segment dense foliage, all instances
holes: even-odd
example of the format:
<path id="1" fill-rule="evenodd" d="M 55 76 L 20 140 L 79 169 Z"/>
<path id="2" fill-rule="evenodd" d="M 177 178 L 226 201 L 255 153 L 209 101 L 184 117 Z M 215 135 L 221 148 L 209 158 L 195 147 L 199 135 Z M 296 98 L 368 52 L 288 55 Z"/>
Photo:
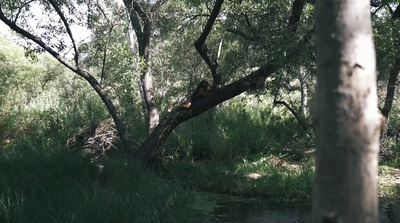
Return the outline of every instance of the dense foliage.
<path id="1" fill-rule="evenodd" d="M 210 217 L 216 205 L 213 197 L 202 193 L 206 191 L 245 196 L 253 196 L 310 202 L 313 170 L 314 135 L 312 131 L 312 109 L 315 90 L 314 19 L 314 1 L 304 1 L 299 20 L 292 23 L 294 1 L 234 0 L 224 3 L 207 39 L 207 45 L 218 60 L 223 87 L 249 75 L 268 64 L 272 64 L 276 70 L 256 89 L 251 89 L 210 109 L 206 112 L 190 119 L 175 128 L 147 167 L 132 159 L 130 151 L 123 151 L 108 109 L 86 78 L 47 53 L 40 46 L 17 35 L 0 36 L 0 142 L 0 222 L 59 222 L 176 222 L 186 218 L 201 222 Z M 153 13 L 154 1 L 138 1 L 146 13 L 151 11 L 152 27 L 149 62 L 139 55 L 138 40 L 123 1 L 9 1 L 0 2 L 0 9 L 16 24 L 33 33 L 63 56 L 65 61 L 74 65 L 74 46 L 63 23 L 51 3 L 56 2 L 63 11 L 75 37 L 80 59 L 76 66 L 81 70 L 90 72 L 113 103 L 128 133 L 129 143 L 133 150 L 139 148 L 148 136 L 148 110 L 142 86 L 143 70 L 150 65 L 156 104 L 162 118 L 171 117 L 168 108 L 185 100 L 203 79 L 213 81 L 209 68 L 193 45 L 200 35 L 210 16 L 215 1 L 166 1 Z M 371 6 L 374 35 L 377 53 L 379 106 L 383 109 L 391 73 L 397 73 L 399 22 L 394 15 L 398 8 L 398 1 L 378 1 L 378 6 Z M 395 168 L 400 168 L 400 150 L 399 141 L 400 125 L 398 92 L 396 88 L 387 125 L 381 140 L 381 162 Z M 78 39 L 77 25 L 91 34 L 85 39 Z M 399 197 L 399 192 L 386 192 L 387 188 L 380 191 L 382 196 Z M 49 19 L 41 19 L 40 10 L 49 15 Z M 30 18 L 36 23 L 26 22 Z M 258 174 L 254 180 L 251 174 Z"/>

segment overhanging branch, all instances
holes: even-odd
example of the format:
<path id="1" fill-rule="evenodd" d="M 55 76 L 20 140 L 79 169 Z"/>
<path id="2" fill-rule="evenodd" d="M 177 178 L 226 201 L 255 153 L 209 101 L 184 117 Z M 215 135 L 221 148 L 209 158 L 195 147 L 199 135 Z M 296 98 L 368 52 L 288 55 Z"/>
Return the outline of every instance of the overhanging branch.
<path id="1" fill-rule="evenodd" d="M 75 72 L 79 71 L 77 67 L 72 65 L 69 63 L 54 50 L 48 45 L 41 40 L 40 38 L 35 36 L 29 32 L 23 29 L 18 26 L 13 22 L 6 18 L 3 12 L 1 6 L 0 8 L 0 20 L 2 21 L 13 30 L 18 33 L 34 42 L 48 52 L 61 63 L 68 68 L 74 72 Z"/>
<path id="2" fill-rule="evenodd" d="M 53 0 L 49 0 L 50 3 L 53 7 L 61 19 L 67 31 L 68 35 L 70 38 L 72 42 L 75 55 L 74 57 L 75 63 L 75 64 L 79 69 L 79 52 L 74 39 L 73 36 L 72 32 L 68 23 L 64 15 L 61 10 L 58 6 L 56 2 Z"/>

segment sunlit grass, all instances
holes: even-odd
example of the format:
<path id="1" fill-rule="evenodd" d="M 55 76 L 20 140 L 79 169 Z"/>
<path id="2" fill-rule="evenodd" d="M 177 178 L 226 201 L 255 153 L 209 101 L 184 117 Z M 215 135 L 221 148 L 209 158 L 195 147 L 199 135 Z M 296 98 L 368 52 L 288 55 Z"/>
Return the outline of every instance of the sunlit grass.
<path id="1" fill-rule="evenodd" d="M 210 162 L 201 163 L 197 162 L 192 163 L 178 162 L 173 162 L 165 167 L 165 171 L 166 177 L 170 177 L 182 183 L 182 185 L 195 190 L 202 190 L 241 196 L 265 198 L 280 200 L 287 200 L 294 201 L 309 202 L 311 198 L 311 187 L 314 174 L 312 161 L 305 160 L 295 165 L 295 167 L 288 164 L 277 164 L 275 159 L 270 159 L 274 156 L 263 157 L 256 161 L 250 162 L 246 160 L 222 163 Z"/>
<path id="2" fill-rule="evenodd" d="M 393 199 L 400 199 L 400 171 L 399 169 L 384 165 L 383 165 L 379 167 L 378 187 L 378 191 L 379 197 Z"/>

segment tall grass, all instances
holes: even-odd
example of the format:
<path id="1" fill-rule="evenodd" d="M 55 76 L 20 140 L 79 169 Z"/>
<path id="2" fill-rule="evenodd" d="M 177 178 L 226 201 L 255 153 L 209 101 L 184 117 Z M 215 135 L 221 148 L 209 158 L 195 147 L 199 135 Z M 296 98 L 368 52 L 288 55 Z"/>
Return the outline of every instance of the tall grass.
<path id="1" fill-rule="evenodd" d="M 165 177 L 174 179 L 179 182 L 186 188 L 193 190 L 197 190 L 228 194 L 240 196 L 251 197 L 267 198 L 275 200 L 283 200 L 307 202 L 311 200 L 312 183 L 314 175 L 313 162 L 311 159 L 304 159 L 301 164 L 294 166 L 275 166 L 275 156 L 264 156 L 253 162 L 245 160 L 242 161 L 228 162 L 191 163 L 176 161 L 169 163 L 164 170 Z"/>
<path id="2" fill-rule="evenodd" d="M 230 106 L 223 106 L 218 109 L 210 111 L 200 116 L 186 122 L 179 126 L 167 141 L 165 148 L 167 153 L 171 153 L 178 158 L 190 160 L 195 159 L 209 159 L 219 161 L 224 161 L 250 159 L 254 156 L 273 154 L 278 156 L 285 155 L 293 159 L 300 160 L 304 157 L 304 152 L 312 147 L 312 133 L 304 131 L 290 114 L 286 116 L 281 114 L 277 115 L 273 113 L 273 108 L 266 103 L 259 105 L 249 105 L 233 98 Z"/>
<path id="3" fill-rule="evenodd" d="M 33 150 L 27 151 L 22 148 L 18 149 L 14 148 L 13 151 L 3 152 L 0 156 L 0 222 L 8 223 L 29 222 L 37 223 L 54 222 L 170 222 L 204 222 L 215 204 L 199 194 L 184 189 L 180 184 L 163 180 L 151 173 L 139 163 L 122 158 L 110 160 L 103 163 L 104 167 L 100 172 L 97 166 L 82 157 L 63 150 Z"/>

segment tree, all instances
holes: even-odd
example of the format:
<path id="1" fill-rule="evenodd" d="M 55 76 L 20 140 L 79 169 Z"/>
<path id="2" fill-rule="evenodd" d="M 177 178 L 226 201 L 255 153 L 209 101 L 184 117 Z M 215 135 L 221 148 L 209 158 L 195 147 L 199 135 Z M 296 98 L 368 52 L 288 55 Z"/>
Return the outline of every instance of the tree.
<path id="1" fill-rule="evenodd" d="M 151 4 L 147 2 L 142 2 L 141 6 L 137 0 L 124 0 L 124 3 L 128 12 L 132 26 L 136 34 L 139 51 L 138 53 L 140 58 L 143 60 L 144 64 L 142 68 L 141 82 L 143 86 L 141 90 L 144 96 L 143 98 L 147 108 L 149 135 L 159 123 L 159 113 L 156 102 L 155 98 L 155 94 L 153 84 L 152 70 L 150 64 L 149 65 L 150 59 L 151 45 L 150 43 L 153 32 L 153 23 L 156 18 L 155 14 L 156 14 L 158 10 L 167 0 L 160 0 Z M 148 9 L 147 13 L 142 6 L 142 5 L 143 5 Z"/>
<path id="2" fill-rule="evenodd" d="M 396 86 L 396 82 L 398 78 L 398 75 L 400 71 L 400 63 L 399 48 L 398 43 L 400 39 L 398 31 L 394 31 L 395 35 L 393 41 L 394 49 L 396 49 L 396 55 L 394 59 L 393 64 L 390 70 L 389 78 L 387 86 L 387 91 L 385 99 L 384 106 L 382 110 L 382 114 L 389 120 L 389 116 L 392 106 L 394 98 L 394 94 Z M 394 12 L 393 13 L 391 9 L 389 4 L 387 6 L 392 13 L 392 17 L 394 21 L 392 21 L 398 24 L 398 20 L 400 19 L 400 4 L 399 4 Z"/>
<path id="3" fill-rule="evenodd" d="M 371 20 L 368 0 L 319 0 L 316 7 L 316 23 L 317 39 L 316 43 L 317 71 L 317 90 L 315 111 L 316 157 L 316 172 L 313 191 L 313 222 L 317 223 L 330 222 L 355 223 L 378 223 L 377 170 L 378 164 L 379 136 L 383 119 L 377 107 L 375 54 L 372 36 Z"/>
<path id="4" fill-rule="evenodd" d="M 299 23 L 305 1 L 297 0 L 293 3 L 292 15 L 289 22 L 286 13 L 290 10 L 285 3 L 272 4 L 270 8 L 256 1 L 252 2 L 233 1 L 228 3 L 235 6 L 234 19 L 224 19 L 230 15 L 231 8 L 220 15 L 223 0 L 215 1 L 214 7 L 209 7 L 210 0 L 205 3 L 208 14 L 193 15 L 193 18 L 208 18 L 203 30 L 193 45 L 210 70 L 210 77 L 213 81 L 212 88 L 207 96 L 193 103 L 190 109 L 174 111 L 165 115 L 152 132 L 153 124 L 157 122 L 158 112 L 151 85 L 150 52 L 150 38 L 155 36 L 152 30 L 160 31 L 153 27 L 155 13 L 165 1 L 159 1 L 155 4 L 142 1 L 125 0 L 126 5 L 132 26 L 135 31 L 139 47 L 139 55 L 144 63 L 141 74 L 145 92 L 149 93 L 146 101 L 149 113 L 154 108 L 155 115 L 149 114 L 149 119 L 154 118 L 150 128 L 150 133 L 139 149 L 134 152 L 135 156 L 147 161 L 156 153 L 174 128 L 187 120 L 197 116 L 225 101 L 245 92 L 253 92 L 258 89 L 263 89 L 267 78 L 279 70 L 284 70 L 286 65 L 296 66 L 290 63 L 295 59 L 299 61 L 303 53 L 309 51 L 301 49 L 308 41 L 313 32 L 311 26 L 303 26 Z M 105 46 L 98 48 L 103 56 L 102 69 L 96 69 L 100 74 L 94 75 L 85 68 L 79 46 L 74 40 L 70 26 L 86 16 L 74 12 L 74 5 L 83 3 L 79 1 L 71 1 L 67 4 L 51 0 L 40 2 L 50 14 L 52 12 L 60 18 L 54 24 L 44 28 L 47 32 L 42 36 L 29 30 L 20 18 L 29 15 L 29 5 L 32 1 L 8 1 L 15 4 L 0 3 L 0 19 L 21 35 L 33 41 L 56 58 L 64 65 L 86 80 L 103 100 L 116 125 L 119 134 L 126 149 L 130 147 L 126 129 L 117 109 L 101 84 L 104 77 L 109 77 L 104 73 L 109 69 L 105 69 L 107 51 L 114 23 L 109 21 L 107 23 L 111 29 L 105 29 L 104 33 L 108 35 Z M 261 56 L 253 55 L 247 56 L 243 51 L 237 50 L 236 54 L 242 64 L 241 69 L 235 70 L 236 66 L 230 67 L 229 63 L 225 63 L 224 68 L 229 68 L 230 72 L 223 73 L 218 58 L 214 56 L 212 49 L 208 48 L 206 42 L 210 43 L 210 35 L 211 31 L 225 26 L 223 32 L 229 32 L 229 38 L 224 39 L 228 42 L 232 37 L 240 38 L 244 45 L 253 52 L 258 52 Z M 51 33 L 60 33 L 64 34 L 69 37 L 74 55 L 73 62 L 59 55 L 65 47 L 64 41 L 54 47 Z M 267 15 L 271 21 L 275 21 L 277 15 L 283 19 L 268 23 L 263 19 Z M 249 35 L 239 29 L 240 28 L 252 30 Z M 197 9 L 189 8 L 187 12 L 197 12 Z M 282 37 L 291 44 L 282 44 Z M 287 30 L 282 30 L 280 25 L 286 25 Z M 257 4 L 257 9 L 253 10 L 252 4 Z M 246 7 L 246 12 L 241 12 L 241 7 Z M 192 4 L 203 4 L 200 0 Z M 101 81 L 97 81 L 95 77 L 99 77 Z M 238 26 L 239 21 L 244 26 Z M 262 10 L 269 10 L 270 14 Z M 101 15 L 105 12 L 96 12 Z M 232 45 L 237 44 L 232 41 Z"/>
<path id="5" fill-rule="evenodd" d="M 20 2 L 14 1 L 4 2 L 0 2 L 0 19 L 13 30 L 23 36 L 37 44 L 44 50 L 48 52 L 62 64 L 69 69 L 81 77 L 85 79 L 100 97 L 104 103 L 113 119 L 120 137 L 123 148 L 128 148 L 127 130 L 119 116 L 119 114 L 115 106 L 110 98 L 97 79 L 87 70 L 83 69 L 81 61 L 82 61 L 78 46 L 71 31 L 70 24 L 74 19 L 68 17 L 63 13 L 62 8 L 64 5 L 57 1 L 53 0 L 50 0 L 43 3 L 47 12 L 52 8 L 59 18 L 60 23 L 64 27 L 60 28 L 68 35 L 73 47 L 74 59 L 72 62 L 62 56 L 60 52 L 65 48 L 63 41 L 58 41 L 58 44 L 53 44 L 51 37 L 45 38 L 43 39 L 29 31 L 21 27 L 25 24 L 20 22 L 21 13 L 29 11 L 29 4 L 34 1 L 24 1 Z M 47 28 L 49 32 L 53 31 L 56 33 L 58 29 L 55 27 L 48 26 Z M 13 19 L 8 19 L 4 11 L 5 7 L 9 12 L 8 16 Z"/>

